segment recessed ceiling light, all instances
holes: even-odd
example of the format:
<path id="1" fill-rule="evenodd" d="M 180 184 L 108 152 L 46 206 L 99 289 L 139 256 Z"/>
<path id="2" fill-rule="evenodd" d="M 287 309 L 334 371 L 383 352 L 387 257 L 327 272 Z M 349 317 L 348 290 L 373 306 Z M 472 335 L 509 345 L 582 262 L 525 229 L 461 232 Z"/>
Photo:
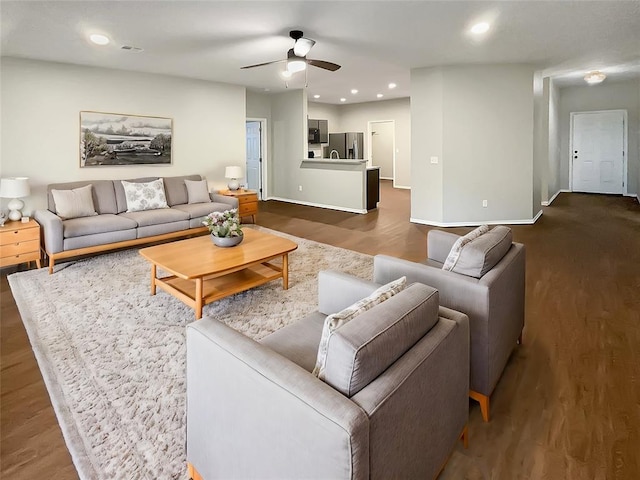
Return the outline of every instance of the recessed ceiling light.
<path id="1" fill-rule="evenodd" d="M 358 90 L 356 89 L 351 89 L 351 94 L 357 94 L 358 92 Z"/>
<path id="2" fill-rule="evenodd" d="M 596 84 L 603 82 L 606 78 L 606 74 L 602 72 L 598 71 L 594 71 L 587 73 L 584 77 L 584 79 L 589 85 Z"/>
<path id="3" fill-rule="evenodd" d="M 342 102 L 346 102 L 346 98 L 342 97 L 344 98 L 340 98 L 341 103 Z"/>
<path id="4" fill-rule="evenodd" d="M 320 95 L 316 94 L 312 96 L 314 97 L 313 98 L 317 99 L 320 98 Z"/>
<path id="5" fill-rule="evenodd" d="M 382 98 L 384 95 L 380 93 L 379 92 L 376 96 L 378 97 L 376 98 Z"/>
<path id="6" fill-rule="evenodd" d="M 481 34 L 485 33 L 490 29 L 490 25 L 486 22 L 481 22 L 476 24 L 471 27 L 470 32 L 474 34 Z"/>
<path id="7" fill-rule="evenodd" d="M 94 44 L 101 45 L 106 45 L 110 43 L 110 41 L 108 37 L 104 35 L 100 34 L 91 34 L 89 38 Z"/>
<path id="8" fill-rule="evenodd" d="M 388 87 L 389 89 L 393 89 L 397 87 L 396 83 L 392 83 L 394 82 L 390 83 L 389 82 Z"/>

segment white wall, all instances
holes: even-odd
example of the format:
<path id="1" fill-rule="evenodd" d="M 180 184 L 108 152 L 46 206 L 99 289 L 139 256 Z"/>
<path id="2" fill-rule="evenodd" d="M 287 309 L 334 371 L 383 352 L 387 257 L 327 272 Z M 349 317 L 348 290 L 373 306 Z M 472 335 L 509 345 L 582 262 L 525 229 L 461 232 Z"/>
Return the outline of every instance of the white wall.
<path id="1" fill-rule="evenodd" d="M 98 179 L 122 179 L 146 176 L 168 176 L 188 174 L 202 174 L 221 188 L 225 186 L 224 169 L 226 165 L 243 164 L 245 160 L 245 87 L 165 76 L 2 57 L 1 66 L 1 176 L 29 176 L 33 194 L 25 200 L 25 215 L 39 208 L 46 208 L 46 185 L 55 182 Z M 79 112 L 88 110 L 115 113 L 169 117 L 173 119 L 172 166 L 111 166 L 80 168 L 79 151 L 80 133 Z"/>
<path id="2" fill-rule="evenodd" d="M 331 133 L 341 132 L 341 120 L 340 106 L 331 104 L 326 104 L 314 102 L 308 102 L 308 115 L 309 119 L 322 119 L 328 121 L 328 131 Z"/>
<path id="3" fill-rule="evenodd" d="M 560 158 L 561 154 L 560 149 L 560 137 L 559 126 L 560 117 L 559 102 L 560 92 L 558 87 L 551 78 L 548 83 L 548 153 L 547 180 L 547 186 L 548 198 L 545 200 L 552 200 L 556 194 L 561 190 L 560 181 L 561 171 Z"/>
<path id="4" fill-rule="evenodd" d="M 443 74 L 442 69 L 436 68 L 416 69 L 411 71 L 411 187 L 411 218 L 416 220 L 439 224 L 443 222 L 443 194 L 444 186 L 443 163 L 444 140 L 443 135 L 444 130 L 443 115 Z M 437 157 L 437 163 L 430 163 L 430 157 Z"/>
<path id="5" fill-rule="evenodd" d="M 628 183 L 627 190 L 629 194 L 635 195 L 639 193 L 640 179 L 639 125 L 640 107 L 640 80 L 634 80 L 622 82 L 610 82 L 606 80 L 602 84 L 590 86 L 566 87 L 560 89 L 559 114 L 560 154 L 560 189 L 569 189 L 570 155 L 570 112 L 577 112 L 621 109 L 627 110 L 628 118 Z"/>
<path id="6" fill-rule="evenodd" d="M 533 67 L 525 65 L 484 65 L 480 66 L 454 66 L 411 70 L 412 154 L 412 190 L 419 189 L 412 197 L 412 219 L 418 222 L 440 225 L 453 225 L 487 223 L 527 223 L 532 221 L 533 183 Z M 439 164 L 430 164 L 431 155 L 439 158 Z M 487 200 L 488 208 L 482 208 L 482 200 Z"/>

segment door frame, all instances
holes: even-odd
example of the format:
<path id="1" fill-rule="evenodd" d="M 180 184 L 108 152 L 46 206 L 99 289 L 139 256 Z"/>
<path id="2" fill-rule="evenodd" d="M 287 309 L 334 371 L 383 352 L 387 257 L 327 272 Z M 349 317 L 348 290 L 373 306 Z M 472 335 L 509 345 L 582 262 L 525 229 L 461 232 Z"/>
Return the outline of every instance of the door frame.
<path id="1" fill-rule="evenodd" d="M 391 123 L 393 127 L 392 144 L 392 179 L 393 185 L 395 188 L 396 180 L 396 123 L 394 119 L 386 119 L 384 120 L 374 120 L 368 121 L 368 157 L 367 166 L 373 166 L 372 161 L 372 149 L 373 139 L 372 141 L 373 124 L 380 123 Z"/>
<path id="2" fill-rule="evenodd" d="M 267 118 L 253 117 L 246 117 L 245 122 L 245 145 L 246 143 L 246 122 L 259 122 L 260 124 L 261 159 L 260 176 L 260 187 L 262 192 L 258 191 L 258 200 L 264 200 L 268 199 L 268 181 L 267 183 L 268 175 L 268 141 Z M 245 167 L 246 165 L 246 151 L 245 153 Z"/>
<path id="3" fill-rule="evenodd" d="M 574 191 L 573 184 L 573 159 L 574 125 L 574 119 L 576 115 L 587 114 L 610 113 L 622 113 L 623 117 L 623 148 L 622 169 L 623 181 L 622 196 L 628 196 L 628 114 L 626 109 L 612 109 L 610 110 L 602 110 L 588 111 L 570 112 L 569 150 L 569 189 L 572 193 Z"/>

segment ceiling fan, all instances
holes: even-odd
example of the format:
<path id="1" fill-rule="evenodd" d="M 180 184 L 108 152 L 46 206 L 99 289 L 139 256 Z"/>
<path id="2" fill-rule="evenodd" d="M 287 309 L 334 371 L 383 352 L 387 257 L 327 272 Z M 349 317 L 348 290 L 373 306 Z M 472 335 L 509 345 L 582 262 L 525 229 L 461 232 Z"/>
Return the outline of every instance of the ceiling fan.
<path id="1" fill-rule="evenodd" d="M 338 70 L 341 66 L 334 63 L 322 60 L 311 59 L 305 58 L 316 42 L 311 39 L 303 37 L 303 32 L 299 30 L 291 30 L 288 35 L 295 41 L 293 48 L 288 50 L 286 59 L 279 60 L 241 67 L 241 69 L 246 69 L 286 62 L 288 72 L 293 73 L 305 70 L 307 65 L 310 65 L 332 71 Z"/>

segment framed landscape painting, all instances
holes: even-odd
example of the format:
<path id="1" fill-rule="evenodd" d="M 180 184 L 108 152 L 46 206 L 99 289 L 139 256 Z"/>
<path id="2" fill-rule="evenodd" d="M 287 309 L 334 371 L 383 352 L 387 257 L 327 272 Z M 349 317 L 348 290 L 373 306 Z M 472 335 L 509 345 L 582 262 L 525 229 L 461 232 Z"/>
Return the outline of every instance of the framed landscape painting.
<path id="1" fill-rule="evenodd" d="M 88 167 L 125 165 L 154 165 L 163 164 L 168 165 L 172 163 L 172 119 L 160 117 L 80 111 L 80 167 Z"/>

